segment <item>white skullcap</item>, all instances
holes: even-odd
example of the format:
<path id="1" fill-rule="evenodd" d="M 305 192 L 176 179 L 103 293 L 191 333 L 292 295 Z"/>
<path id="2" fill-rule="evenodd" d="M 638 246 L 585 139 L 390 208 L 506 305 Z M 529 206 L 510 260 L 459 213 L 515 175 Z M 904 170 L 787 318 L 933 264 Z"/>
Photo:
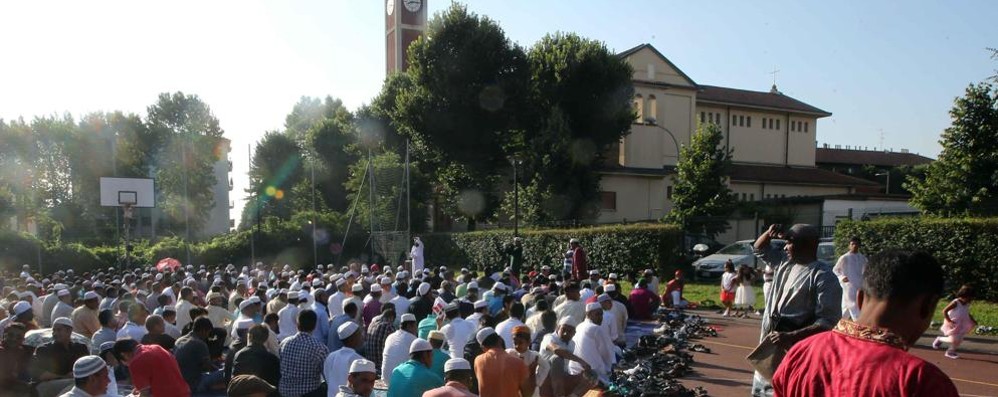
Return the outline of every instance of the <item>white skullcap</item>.
<path id="1" fill-rule="evenodd" d="M 401 318 L 400 323 L 411 322 L 415 322 L 416 318 L 414 314 L 410 313 L 406 313 L 401 316 Z"/>
<path id="2" fill-rule="evenodd" d="M 252 319 L 248 318 L 243 318 L 239 320 L 234 324 L 234 329 L 239 330 L 247 330 L 253 326 L 255 325 L 255 323 Z"/>
<path id="3" fill-rule="evenodd" d="M 352 362 L 349 369 L 348 373 L 352 374 L 363 373 L 376 373 L 375 364 L 371 361 L 364 359 L 357 359 Z"/>
<path id="4" fill-rule="evenodd" d="M 431 286 L 428 282 L 424 282 L 419 285 L 419 286 L 417 290 L 418 294 L 421 296 L 427 295 L 426 294 L 430 291 L 431 287 Z"/>
<path id="5" fill-rule="evenodd" d="M 450 372 L 456 370 L 471 370 L 471 366 L 469 361 L 463 358 L 451 358 L 446 361 L 444 367 L 445 372 Z"/>
<path id="6" fill-rule="evenodd" d="M 68 288 L 66 284 L 62 283 L 57 283 L 52 287 L 56 290 L 66 289 Z M 29 278 L 28 282 L 35 282 L 35 280 L 30 278 Z"/>
<path id="7" fill-rule="evenodd" d="M 70 295 L 70 291 L 67 289 L 61 289 L 57 291 L 57 295 L 60 297 L 66 296 Z"/>
<path id="8" fill-rule="evenodd" d="M 73 324 L 71 320 L 69 318 L 65 317 L 59 317 L 52 322 L 52 326 L 55 327 L 56 325 L 60 325 L 65 326 L 71 328 L 73 328 Z"/>
<path id="9" fill-rule="evenodd" d="M 467 289 L 479 289 L 479 286 L 477 282 L 473 281 L 469 283 L 468 284 Z"/>
<path id="10" fill-rule="evenodd" d="M 84 300 L 100 299 L 99 298 L 101 297 L 94 291 L 87 291 L 84 296 Z"/>
<path id="11" fill-rule="evenodd" d="M 540 268 L 543 270 L 549 270 L 552 268 L 548 265 L 545 265 Z"/>
<path id="12" fill-rule="evenodd" d="M 379 283 L 382 284 L 389 284 L 391 283 L 391 279 L 390 278 L 386 276 L 382 276 L 379 280 Z"/>
<path id="13" fill-rule="evenodd" d="M 565 326 L 565 325 L 573 327 L 573 328 L 577 326 L 577 322 L 570 316 L 566 316 L 559 320 L 557 324 L 560 326 Z"/>
<path id="14" fill-rule="evenodd" d="M 365 274 L 369 272 L 369 269 L 367 265 L 363 265 L 361 268 L 361 273 L 363 273 Z"/>
<path id="15" fill-rule="evenodd" d="M 610 273 L 608 277 L 608 278 L 613 279 L 617 279 L 618 277 L 619 276 L 615 273 Z"/>
<path id="16" fill-rule="evenodd" d="M 80 379 L 82 378 L 86 378 L 97 373 L 108 366 L 105 361 L 98 356 L 94 355 L 88 355 L 78 358 L 75 362 L 72 369 L 74 378 Z"/>
<path id="17" fill-rule="evenodd" d="M 251 299 L 246 299 L 242 301 L 239 303 L 238 308 L 241 312 L 242 311 L 254 303 L 249 300 Z"/>
<path id="18" fill-rule="evenodd" d="M 344 285 L 347 281 L 343 278 L 340 278 L 335 281 L 335 283 L 336 287 L 340 287 Z"/>
<path id="19" fill-rule="evenodd" d="M 602 310 L 602 308 L 599 303 L 590 303 L 586 305 L 586 312 L 589 313 L 587 312 L 598 310 Z"/>
<path id="20" fill-rule="evenodd" d="M 488 302 L 484 300 L 479 300 L 474 303 L 474 308 L 477 309 L 485 308 L 488 304 Z"/>
<path id="21" fill-rule="evenodd" d="M 428 340 L 434 340 L 443 341 L 445 340 L 445 336 L 443 332 L 436 330 L 434 330 L 429 332 L 428 336 Z"/>
<path id="22" fill-rule="evenodd" d="M 315 287 L 322 286 L 322 279 L 320 278 L 314 278 L 311 285 Z"/>
<path id="23" fill-rule="evenodd" d="M 506 291 L 506 286 L 502 282 L 498 282 L 496 283 L 495 283 L 492 289 L 498 291 Z"/>
<path id="24" fill-rule="evenodd" d="M 260 298 L 258 296 L 254 295 L 250 297 L 247 300 L 251 302 L 251 304 L 260 304 L 261 302 Z"/>
<path id="25" fill-rule="evenodd" d="M 32 310 L 31 304 L 25 301 L 19 301 L 13 306 L 14 315 L 16 316 Z"/>
<path id="26" fill-rule="evenodd" d="M 598 296 L 597 301 L 600 303 L 608 301 L 611 301 L 612 299 L 610 296 L 605 293 Z"/>
<path id="27" fill-rule="evenodd" d="M 581 242 L 579 240 L 575 238 L 571 238 L 570 241 L 570 243 L 577 243 Z"/>
<path id="28" fill-rule="evenodd" d="M 616 290 L 616 285 L 614 284 L 608 284 L 604 286 L 605 293 L 606 292 L 615 292 Z"/>
<path id="29" fill-rule="evenodd" d="M 155 281 L 162 281 L 163 277 L 164 277 L 162 273 L 157 273 L 155 277 L 154 276 Z"/>
<path id="30" fill-rule="evenodd" d="M 373 284 L 370 289 L 370 292 L 374 293 L 377 292 L 382 292 L 382 288 L 381 285 L 377 284 Z"/>
<path id="31" fill-rule="evenodd" d="M 589 271 L 589 275 L 599 275 L 599 271 L 595 269 Z"/>
<path id="32" fill-rule="evenodd" d="M 352 336 L 356 332 L 360 329 L 358 324 L 352 321 L 348 321 L 338 327 L 337 332 L 340 340 L 345 340 Z"/>
<path id="33" fill-rule="evenodd" d="M 548 276 L 549 280 L 553 281 L 557 279 L 556 275 L 552 274 Z"/>
<path id="34" fill-rule="evenodd" d="M 491 327 L 485 327 L 478 331 L 476 335 L 476 339 L 479 344 L 483 344 L 486 339 L 490 336 L 496 334 L 495 330 Z"/>
<path id="35" fill-rule="evenodd" d="M 288 299 L 299 299 L 299 292 L 297 291 L 291 291 L 287 292 Z"/>
<path id="36" fill-rule="evenodd" d="M 469 269 L 467 268 L 461 268 L 460 272 L 463 273 L 470 273 Z"/>
<path id="37" fill-rule="evenodd" d="M 363 290 L 363 285 L 358 283 L 359 284 L 354 284 L 352 287 L 352 291 L 355 292 L 362 292 Z"/>
<path id="38" fill-rule="evenodd" d="M 410 345 L 409 350 L 409 354 L 426 351 L 432 351 L 433 349 L 431 344 L 427 340 L 416 338 Z"/>

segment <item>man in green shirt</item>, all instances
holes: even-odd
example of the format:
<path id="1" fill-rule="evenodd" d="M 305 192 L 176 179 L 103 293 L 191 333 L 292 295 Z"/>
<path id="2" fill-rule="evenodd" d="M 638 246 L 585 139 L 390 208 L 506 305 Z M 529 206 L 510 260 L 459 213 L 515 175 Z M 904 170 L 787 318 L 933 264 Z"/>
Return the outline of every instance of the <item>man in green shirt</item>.
<path id="1" fill-rule="evenodd" d="M 443 379 L 431 370 L 433 363 L 433 347 L 429 342 L 423 339 L 415 339 L 409 347 L 410 359 L 394 369 L 388 390 L 387 397 L 421 397 L 427 391 L 444 385 Z"/>
<path id="2" fill-rule="evenodd" d="M 443 379 L 445 372 L 444 368 L 446 362 L 450 357 L 449 353 L 442 349 L 445 340 L 445 336 L 443 332 L 434 330 L 429 333 L 429 341 L 433 349 L 433 360 L 431 370 Z"/>

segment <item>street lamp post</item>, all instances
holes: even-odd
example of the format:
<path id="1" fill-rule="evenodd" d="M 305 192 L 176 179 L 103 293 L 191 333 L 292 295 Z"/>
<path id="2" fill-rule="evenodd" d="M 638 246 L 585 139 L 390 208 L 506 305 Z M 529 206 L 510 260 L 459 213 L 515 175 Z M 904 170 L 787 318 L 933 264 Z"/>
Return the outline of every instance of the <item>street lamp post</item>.
<path id="1" fill-rule="evenodd" d="M 652 117 L 646 117 L 644 125 L 656 127 L 663 130 L 669 135 L 673 142 L 676 148 L 676 157 L 678 162 L 680 148 L 677 140 L 673 133 L 665 127 L 658 124 L 656 118 Z"/>
<path id="2" fill-rule="evenodd" d="M 514 195 L 514 237 L 518 237 L 518 225 L 519 211 L 518 188 L 518 166 L 522 164 L 523 160 L 516 155 L 509 158 L 513 166 L 513 173 Z"/>
<path id="3" fill-rule="evenodd" d="M 875 176 L 886 176 L 885 194 L 889 194 L 890 184 L 890 172 L 888 171 L 884 171 L 886 172 L 876 173 Z"/>

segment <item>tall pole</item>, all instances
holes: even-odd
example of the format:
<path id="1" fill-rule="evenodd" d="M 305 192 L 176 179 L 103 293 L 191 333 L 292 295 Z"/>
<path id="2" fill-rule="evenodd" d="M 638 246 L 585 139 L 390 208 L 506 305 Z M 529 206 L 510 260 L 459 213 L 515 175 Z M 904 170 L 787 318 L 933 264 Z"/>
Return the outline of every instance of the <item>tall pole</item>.
<path id="1" fill-rule="evenodd" d="M 251 238 L 250 242 L 251 248 L 251 262 L 254 266 L 256 264 L 255 249 L 255 234 L 256 232 L 254 227 L 250 225 L 251 234 Z M 250 204 L 258 206 L 256 189 L 253 188 L 252 178 L 250 172 L 247 172 L 248 181 L 249 183 L 248 185 L 253 192 Z M 248 162 L 251 168 L 252 160 L 252 153 L 251 144 L 247 144 Z"/>
<path id="2" fill-rule="evenodd" d="M 514 237 L 518 237 L 518 225 L 519 211 L 518 188 L 518 164 L 519 160 L 514 157 L 513 162 L 513 171 L 514 193 Z"/>
<path id="3" fill-rule="evenodd" d="M 368 151 L 369 165 L 368 171 L 370 174 L 369 195 L 369 210 L 370 232 L 370 263 L 373 263 L 375 252 L 374 242 L 375 244 L 374 235 L 374 190 L 375 184 L 373 159 L 370 148 Z"/>
<path id="4" fill-rule="evenodd" d="M 189 246 L 190 242 L 189 213 L 190 199 L 188 191 L 188 159 L 187 146 L 190 137 L 188 135 L 187 139 L 182 146 L 183 158 L 183 176 L 184 184 L 183 188 L 184 196 L 185 235 L 186 264 L 188 265 L 192 264 Z"/>
<path id="5" fill-rule="evenodd" d="M 411 235 L 411 213 L 410 196 L 411 192 L 410 181 L 410 151 L 409 140 L 407 139 L 406 143 L 405 166 L 405 178 L 406 199 L 407 229 L 407 240 Z"/>
<path id="6" fill-rule="evenodd" d="M 315 194 L 315 163 L 316 159 L 313 152 L 311 167 L 311 183 L 312 195 L 311 199 L 312 221 L 311 219 L 312 227 L 313 262 L 313 268 L 317 268 L 317 248 L 316 235 L 317 221 L 316 217 Z"/>

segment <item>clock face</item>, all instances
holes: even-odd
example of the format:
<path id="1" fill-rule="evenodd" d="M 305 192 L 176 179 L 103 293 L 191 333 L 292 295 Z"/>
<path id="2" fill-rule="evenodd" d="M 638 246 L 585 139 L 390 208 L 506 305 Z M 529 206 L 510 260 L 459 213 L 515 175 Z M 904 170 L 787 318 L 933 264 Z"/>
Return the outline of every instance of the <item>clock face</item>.
<path id="1" fill-rule="evenodd" d="M 397 0 L 387 0 L 386 5 L 386 11 L 388 15 L 392 15 L 394 10 L 395 2 Z"/>
<path id="2" fill-rule="evenodd" d="M 422 4 L 422 0 L 403 0 L 405 8 L 409 11 L 412 12 L 416 12 L 420 10 Z"/>

